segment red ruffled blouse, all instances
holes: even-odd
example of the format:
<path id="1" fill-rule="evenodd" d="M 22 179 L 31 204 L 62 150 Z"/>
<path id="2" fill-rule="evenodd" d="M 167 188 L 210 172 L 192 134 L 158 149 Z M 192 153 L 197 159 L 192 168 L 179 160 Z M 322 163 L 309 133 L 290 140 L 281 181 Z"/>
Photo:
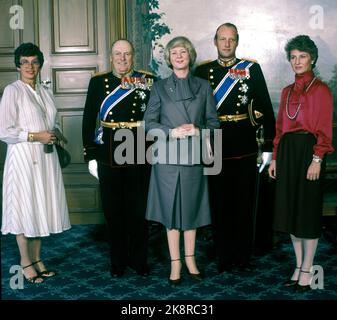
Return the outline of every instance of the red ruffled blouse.
<path id="1" fill-rule="evenodd" d="M 312 71 L 308 71 L 302 75 L 295 75 L 295 83 L 284 88 L 281 95 L 280 106 L 276 122 L 276 135 L 273 141 L 274 148 L 273 151 L 273 160 L 276 160 L 277 148 L 281 137 L 286 133 L 298 131 L 307 131 L 312 133 L 316 137 L 317 141 L 313 148 L 313 153 L 321 158 L 326 154 L 334 151 L 332 144 L 333 105 L 333 99 L 332 94 L 328 86 L 319 79 L 315 77 Z M 287 100 L 289 100 L 287 109 Z M 296 117 L 293 116 L 297 113 Z"/>

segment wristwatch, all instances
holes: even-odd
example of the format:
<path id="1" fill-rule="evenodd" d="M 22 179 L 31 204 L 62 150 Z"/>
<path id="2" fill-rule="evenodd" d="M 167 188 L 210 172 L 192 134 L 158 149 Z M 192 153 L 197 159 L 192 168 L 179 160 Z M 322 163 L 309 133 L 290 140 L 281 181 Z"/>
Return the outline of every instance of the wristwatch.
<path id="1" fill-rule="evenodd" d="M 315 155 L 313 155 L 313 157 L 312 161 L 319 163 L 323 162 L 322 161 L 322 160 L 319 156 Z"/>

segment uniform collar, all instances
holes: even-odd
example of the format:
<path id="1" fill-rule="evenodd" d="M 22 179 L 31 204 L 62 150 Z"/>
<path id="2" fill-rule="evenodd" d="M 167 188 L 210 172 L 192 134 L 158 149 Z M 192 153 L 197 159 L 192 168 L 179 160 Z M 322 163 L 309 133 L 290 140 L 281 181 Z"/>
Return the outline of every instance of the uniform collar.
<path id="1" fill-rule="evenodd" d="M 218 64 L 219 64 L 224 67 L 229 67 L 235 64 L 236 60 L 236 57 L 233 57 L 233 58 L 227 61 L 224 61 L 219 58 L 217 60 Z"/>
<path id="2" fill-rule="evenodd" d="M 135 70 L 131 69 L 130 72 L 122 76 L 121 76 L 114 72 L 114 70 L 112 70 L 112 74 L 116 77 L 120 79 L 124 77 L 131 77 L 133 75 L 134 71 Z"/>

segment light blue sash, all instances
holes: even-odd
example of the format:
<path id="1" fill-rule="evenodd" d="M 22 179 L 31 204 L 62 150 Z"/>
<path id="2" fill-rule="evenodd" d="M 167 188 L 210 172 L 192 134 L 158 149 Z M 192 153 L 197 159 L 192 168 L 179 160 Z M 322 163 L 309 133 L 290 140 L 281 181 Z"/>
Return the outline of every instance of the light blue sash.
<path id="1" fill-rule="evenodd" d="M 137 88 L 125 89 L 120 86 L 122 85 L 118 85 L 104 100 L 101 105 L 100 110 L 100 119 L 101 121 L 105 121 L 107 116 L 112 109 L 122 100 L 135 90 Z M 103 129 L 100 125 L 96 131 L 95 138 L 95 143 L 98 144 L 103 144 L 103 139 L 102 141 L 103 133 Z M 137 73 L 139 72 L 134 72 L 132 77 L 145 77 L 145 74 Z"/>
<path id="2" fill-rule="evenodd" d="M 216 102 L 216 108 L 218 109 L 231 91 L 235 85 L 240 79 L 239 77 L 230 77 L 230 72 L 227 72 L 227 73 L 214 90 L 213 94 Z M 241 60 L 241 61 L 232 67 L 232 69 L 249 69 L 253 64 L 254 63 L 246 60 Z"/>

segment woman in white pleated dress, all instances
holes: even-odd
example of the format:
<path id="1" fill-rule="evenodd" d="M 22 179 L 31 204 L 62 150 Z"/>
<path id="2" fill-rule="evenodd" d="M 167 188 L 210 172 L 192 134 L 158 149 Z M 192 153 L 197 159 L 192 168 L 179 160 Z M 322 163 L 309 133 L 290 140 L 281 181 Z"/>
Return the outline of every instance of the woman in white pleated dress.
<path id="1" fill-rule="evenodd" d="M 37 83 L 37 78 L 44 61 L 42 53 L 37 46 L 31 43 L 23 43 L 15 51 L 15 63 L 21 79 L 9 84 L 5 89 L 0 104 L 0 139 L 7 144 L 7 152 L 4 166 L 3 183 L 3 191 L 2 234 L 15 234 L 20 254 L 20 262 L 25 279 L 31 283 L 42 283 L 44 278 L 56 275 L 54 271 L 48 271 L 41 258 L 41 237 L 48 236 L 52 233 L 58 233 L 71 228 L 61 169 L 57 154 L 52 145 L 55 141 L 56 137 L 53 131 L 56 126 L 57 111 L 52 96 L 48 89 Z"/>

